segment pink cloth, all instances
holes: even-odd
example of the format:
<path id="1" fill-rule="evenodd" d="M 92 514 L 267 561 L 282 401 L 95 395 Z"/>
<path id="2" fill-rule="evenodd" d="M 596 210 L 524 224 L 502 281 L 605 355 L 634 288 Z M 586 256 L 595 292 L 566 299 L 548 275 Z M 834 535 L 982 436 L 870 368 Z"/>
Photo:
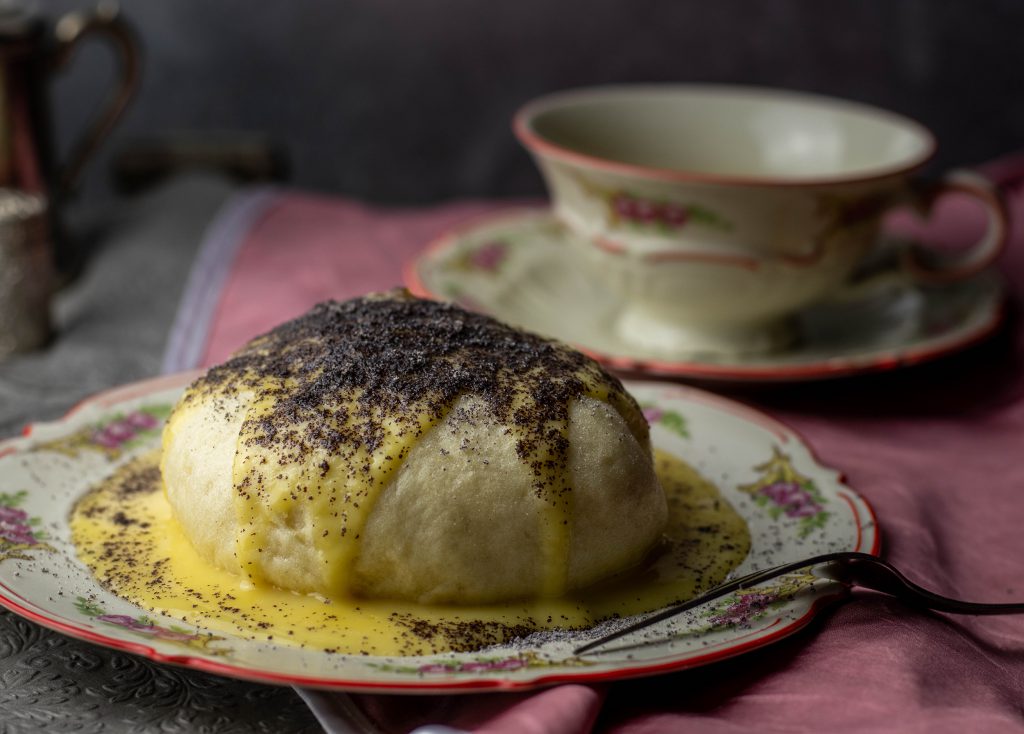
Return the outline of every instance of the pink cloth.
<path id="1" fill-rule="evenodd" d="M 822 614 L 808 629 L 769 647 L 700 669 L 614 684 L 607 689 L 567 685 L 531 695 L 455 697 L 422 701 L 386 696 L 353 696 L 367 715 L 394 731 L 431 721 L 490 732 L 704 732 L 778 731 L 901 732 L 1024 731 L 1024 617 L 956 618 L 910 611 L 892 598 L 860 593 L 856 599 Z M 964 353 L 912 369 L 842 381 L 744 390 L 739 396 L 797 427 L 826 463 L 841 470 L 878 511 L 886 556 L 914 580 L 942 592 L 973 600 L 1024 601 L 1024 331 L 1014 309 L 1009 324 L 993 339 Z M 402 264 L 444 230 L 497 205 L 470 201 L 427 209 L 384 209 L 314 196 L 287 193 L 248 232 L 217 309 L 203 363 L 213 363 L 256 334 L 326 298 L 343 298 L 400 284 Z M 971 237 L 977 220 L 970 206 L 951 202 L 932 231 L 955 243 Z M 1010 250 L 1000 263 L 1011 283 L 1016 303 L 1024 292 L 1024 234 L 1018 224 Z M 1012 206 L 1024 216 L 1024 196 L 1017 192 Z M 1002 177 L 1019 176 L 1024 164 L 1000 171 Z"/>
<path id="2" fill-rule="evenodd" d="M 243 242 L 213 318 L 202 367 L 220 362 L 252 337 L 283 321 L 299 315 L 321 300 L 332 298 L 339 300 L 403 285 L 402 268 L 423 246 L 452 227 L 499 207 L 492 202 L 464 202 L 432 209 L 394 209 L 376 208 L 346 200 L 309 195 L 283 195 L 267 211 Z"/>

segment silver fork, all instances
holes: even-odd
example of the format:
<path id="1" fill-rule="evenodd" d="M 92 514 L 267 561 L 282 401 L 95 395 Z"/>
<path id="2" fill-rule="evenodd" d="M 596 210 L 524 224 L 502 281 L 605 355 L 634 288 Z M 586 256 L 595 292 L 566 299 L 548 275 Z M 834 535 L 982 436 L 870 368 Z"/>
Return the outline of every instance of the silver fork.
<path id="1" fill-rule="evenodd" d="M 601 637 L 574 650 L 577 655 L 592 651 L 612 641 L 675 616 L 740 589 L 750 588 L 781 575 L 813 567 L 815 575 L 850 586 L 858 586 L 891 595 L 913 606 L 952 614 L 989 615 L 1024 613 L 1024 603 L 979 603 L 962 601 L 935 594 L 910 581 L 892 565 L 872 555 L 856 552 L 836 552 L 816 556 L 751 573 L 723 584 L 686 602 L 671 606 L 649 617 Z"/>

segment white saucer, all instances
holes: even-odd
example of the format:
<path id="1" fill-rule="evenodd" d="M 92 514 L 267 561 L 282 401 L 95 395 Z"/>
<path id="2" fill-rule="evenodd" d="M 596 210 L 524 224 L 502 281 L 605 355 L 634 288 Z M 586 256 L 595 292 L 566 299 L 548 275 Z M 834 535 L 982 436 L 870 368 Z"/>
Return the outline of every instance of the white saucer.
<path id="1" fill-rule="evenodd" d="M 621 306 L 616 296 L 593 282 L 574 258 L 564 227 L 545 209 L 505 211 L 479 220 L 436 241 L 406 269 L 406 283 L 416 295 L 454 301 L 526 329 L 568 342 L 612 367 L 636 373 L 717 380 L 757 382 L 810 380 L 890 369 L 910 365 L 966 348 L 991 334 L 1002 320 L 1006 290 L 996 273 L 985 272 L 958 283 L 924 287 L 901 284 L 873 290 L 867 296 L 842 303 L 816 305 L 798 315 L 799 343 L 789 350 L 766 355 L 746 356 L 670 352 L 628 344 L 610 328 Z"/>

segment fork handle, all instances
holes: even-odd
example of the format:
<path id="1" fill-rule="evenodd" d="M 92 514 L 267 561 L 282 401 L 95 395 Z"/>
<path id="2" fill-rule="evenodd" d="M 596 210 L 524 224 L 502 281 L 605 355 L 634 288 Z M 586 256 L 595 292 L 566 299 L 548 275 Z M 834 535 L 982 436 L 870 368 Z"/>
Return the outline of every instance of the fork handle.
<path id="1" fill-rule="evenodd" d="M 980 603 L 957 600 L 934 593 L 912 582 L 890 564 L 868 554 L 850 554 L 848 558 L 830 563 L 818 570 L 821 575 L 845 584 L 858 586 L 891 595 L 913 606 L 952 614 L 991 615 L 1024 613 L 1024 603 Z"/>
<path id="2" fill-rule="evenodd" d="M 956 614 L 989 615 L 1024 613 L 1024 603 L 987 604 L 961 601 L 938 595 L 911 582 L 891 565 L 870 554 L 858 552 L 839 551 L 816 556 L 751 573 L 723 584 L 685 602 L 674 605 L 576 648 L 573 653 L 578 655 L 595 650 L 614 640 L 648 627 L 740 589 L 752 588 L 764 582 L 788 573 L 810 569 L 814 575 L 841 583 L 847 586 L 857 586 L 889 594 L 915 607 Z M 615 648 L 618 652 L 630 646 Z"/>

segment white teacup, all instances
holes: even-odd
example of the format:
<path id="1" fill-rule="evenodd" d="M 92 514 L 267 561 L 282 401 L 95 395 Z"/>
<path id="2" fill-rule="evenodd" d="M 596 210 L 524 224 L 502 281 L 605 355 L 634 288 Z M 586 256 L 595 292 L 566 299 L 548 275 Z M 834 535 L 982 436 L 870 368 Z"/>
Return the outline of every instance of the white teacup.
<path id="1" fill-rule="evenodd" d="M 777 90 L 707 85 L 655 85 L 595 88 L 548 95 L 528 104 L 515 116 L 514 131 L 536 159 L 550 189 L 555 214 L 567 225 L 582 259 L 594 266 L 598 283 L 615 291 L 625 304 L 615 329 L 632 342 L 673 352 L 750 353 L 782 348 L 793 339 L 792 316 L 804 307 L 836 295 L 877 244 L 882 216 L 895 206 L 910 205 L 925 213 L 939 194 L 953 189 L 975 195 L 989 211 L 989 229 L 978 244 L 953 256 L 915 247 L 905 250 L 899 271 L 907 278 L 942 281 L 966 277 L 989 265 L 1005 244 L 1008 228 L 1006 209 L 996 188 L 976 174 L 959 170 L 930 185 L 912 179 L 910 175 L 932 156 L 935 144 L 930 132 L 915 122 L 890 112 L 841 100 Z"/>

